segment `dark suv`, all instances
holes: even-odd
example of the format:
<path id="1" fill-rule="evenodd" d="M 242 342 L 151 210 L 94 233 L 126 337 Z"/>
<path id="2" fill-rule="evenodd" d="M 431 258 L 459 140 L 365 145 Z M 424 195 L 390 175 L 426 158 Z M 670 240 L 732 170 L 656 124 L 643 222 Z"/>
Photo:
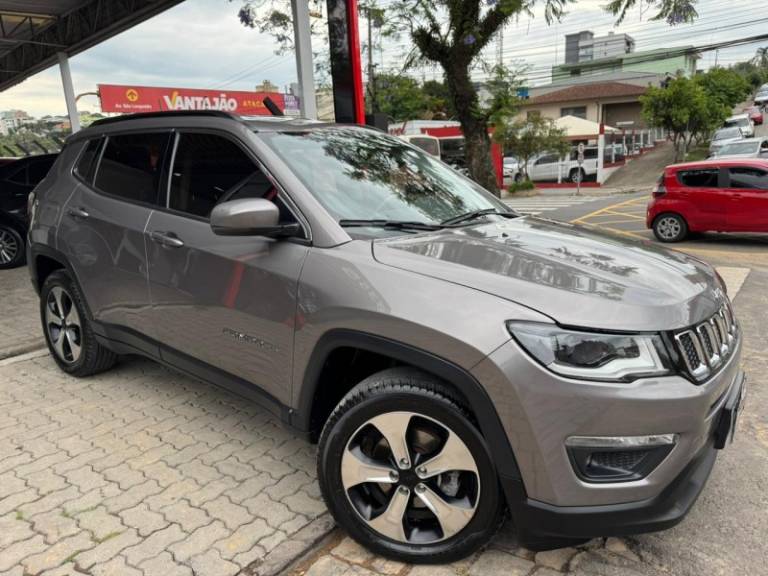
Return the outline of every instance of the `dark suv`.
<path id="1" fill-rule="evenodd" d="M 86 376 L 109 368 L 120 354 L 142 354 L 256 400 L 312 440 L 318 440 L 318 477 L 325 501 L 339 523 L 357 540 L 382 554 L 414 562 L 442 562 L 465 556 L 487 541 L 509 509 L 525 545 L 544 548 L 595 536 L 665 529 L 681 520 L 698 496 L 714 464 L 716 451 L 729 441 L 745 388 L 740 366 L 741 335 L 720 277 L 710 266 L 688 256 L 543 219 L 520 216 L 470 180 L 408 143 L 371 129 L 284 119 L 248 120 L 213 112 L 126 117 L 100 121 L 72 137 L 33 199 L 28 268 L 40 296 L 43 330 L 55 361 L 67 374 Z"/>

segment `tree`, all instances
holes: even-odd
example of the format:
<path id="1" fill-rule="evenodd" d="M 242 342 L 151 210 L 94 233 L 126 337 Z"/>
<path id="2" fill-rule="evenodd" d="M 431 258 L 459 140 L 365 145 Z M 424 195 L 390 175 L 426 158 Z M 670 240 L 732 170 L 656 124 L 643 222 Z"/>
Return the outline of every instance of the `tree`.
<path id="1" fill-rule="evenodd" d="M 429 99 L 416 80 L 406 76 L 390 74 L 380 74 L 375 79 L 375 88 L 373 92 L 375 99 L 375 107 L 377 111 L 384 113 L 393 121 L 397 122 L 423 118 L 427 113 L 429 106 Z"/>
<path id="2" fill-rule="evenodd" d="M 708 93 L 698 81 L 681 77 L 670 82 L 667 88 L 650 87 L 645 95 L 640 98 L 644 118 L 650 125 L 664 128 L 670 132 L 675 146 L 675 161 L 681 161 L 685 156 L 690 143 L 695 139 L 702 140 L 721 124 L 730 113 L 730 108 L 717 98 Z"/>
<path id="3" fill-rule="evenodd" d="M 494 140 L 502 145 L 506 153 L 513 155 L 519 160 L 522 173 L 528 178 L 528 165 L 532 158 L 541 153 L 557 153 L 562 156 L 568 153 L 571 147 L 569 142 L 565 138 L 566 134 L 564 130 L 557 127 L 553 120 L 543 117 L 539 114 L 533 114 L 528 119 L 500 123 L 496 125 L 496 129 L 493 136 Z"/>
<path id="4" fill-rule="evenodd" d="M 449 119 L 455 117 L 455 111 L 452 104 L 448 90 L 444 82 L 433 80 L 427 80 L 422 85 L 422 90 L 427 99 L 428 105 L 428 112 L 434 118 L 438 118 Z"/>
<path id="5" fill-rule="evenodd" d="M 704 89 L 707 94 L 728 108 L 732 108 L 741 103 L 747 98 L 751 91 L 750 86 L 746 79 L 735 71 L 730 69 L 719 67 L 715 67 L 706 72 L 695 77 L 696 82 Z"/>
<path id="6" fill-rule="evenodd" d="M 763 69 L 768 69 L 768 47 L 761 47 L 757 49 L 756 53 L 751 62 L 756 66 Z"/>
<path id="7" fill-rule="evenodd" d="M 560 19 L 568 5 L 577 0 L 392 0 L 387 6 L 386 28 L 390 35 L 408 34 L 414 47 L 410 57 L 405 59 L 406 66 L 421 63 L 438 64 L 442 70 L 451 103 L 466 140 L 467 166 L 472 177 L 489 190 L 498 191 L 490 156 L 490 138 L 488 132 L 492 112 L 479 106 L 478 92 L 470 72 L 480 63 L 482 52 L 506 23 L 523 14 L 533 14 L 534 8 L 541 5 L 547 22 Z M 286 42 L 290 9 L 288 0 L 269 0 L 269 8 L 260 13 L 255 0 L 247 0 L 239 13 L 242 23 L 267 31 L 273 31 L 279 41 Z M 658 8 L 657 18 L 666 19 L 671 25 L 691 21 L 698 16 L 694 7 L 697 0 L 611 0 L 606 9 L 622 20 L 633 6 L 642 3 Z"/>

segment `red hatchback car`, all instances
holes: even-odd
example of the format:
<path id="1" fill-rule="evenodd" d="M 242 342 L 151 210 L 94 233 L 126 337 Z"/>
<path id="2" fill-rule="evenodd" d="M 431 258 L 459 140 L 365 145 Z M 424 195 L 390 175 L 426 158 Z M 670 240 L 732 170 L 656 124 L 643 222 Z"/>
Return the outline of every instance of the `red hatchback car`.
<path id="1" fill-rule="evenodd" d="M 683 240 L 690 232 L 768 232 L 768 160 L 754 159 L 730 159 L 724 158 L 668 166 L 660 178 L 647 208 L 646 224 L 661 242 L 675 242 Z"/>
<path id="2" fill-rule="evenodd" d="M 750 119 L 754 122 L 755 125 L 762 125 L 764 120 L 763 113 L 761 108 L 757 106 L 750 106 L 743 109 L 743 112 L 748 114 Z"/>

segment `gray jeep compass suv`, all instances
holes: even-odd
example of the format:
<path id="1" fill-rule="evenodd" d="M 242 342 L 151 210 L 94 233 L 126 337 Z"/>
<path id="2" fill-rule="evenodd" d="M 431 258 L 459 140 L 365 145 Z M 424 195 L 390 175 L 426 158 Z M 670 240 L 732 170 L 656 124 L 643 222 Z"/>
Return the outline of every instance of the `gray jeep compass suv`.
<path id="1" fill-rule="evenodd" d="M 370 129 L 280 118 L 253 120 L 210 112 L 139 115 L 103 120 L 71 137 L 50 173 L 31 197 L 28 264 L 39 298 L 43 330 L 54 359 L 65 373 L 83 377 L 109 368 L 120 354 L 141 354 L 255 400 L 318 443 L 318 476 L 324 499 L 336 519 L 355 539 L 381 554 L 412 562 L 443 562 L 465 556 L 486 542 L 509 511 L 524 544 L 541 549 L 591 537 L 665 529 L 680 521 L 697 498 L 713 466 L 717 449 L 729 443 L 745 388 L 739 364 L 741 336 L 721 279 L 710 266 L 683 254 L 544 219 L 520 216 L 468 179 L 404 141 Z"/>

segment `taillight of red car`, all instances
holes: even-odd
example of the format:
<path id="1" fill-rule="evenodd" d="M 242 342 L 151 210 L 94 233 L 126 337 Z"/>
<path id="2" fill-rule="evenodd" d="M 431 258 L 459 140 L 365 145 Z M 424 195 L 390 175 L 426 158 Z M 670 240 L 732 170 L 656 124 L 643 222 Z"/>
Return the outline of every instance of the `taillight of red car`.
<path id="1" fill-rule="evenodd" d="M 666 187 L 664 182 L 665 180 L 665 175 L 663 172 L 658 179 L 656 184 L 652 192 L 652 196 L 657 199 L 667 193 Z"/>

